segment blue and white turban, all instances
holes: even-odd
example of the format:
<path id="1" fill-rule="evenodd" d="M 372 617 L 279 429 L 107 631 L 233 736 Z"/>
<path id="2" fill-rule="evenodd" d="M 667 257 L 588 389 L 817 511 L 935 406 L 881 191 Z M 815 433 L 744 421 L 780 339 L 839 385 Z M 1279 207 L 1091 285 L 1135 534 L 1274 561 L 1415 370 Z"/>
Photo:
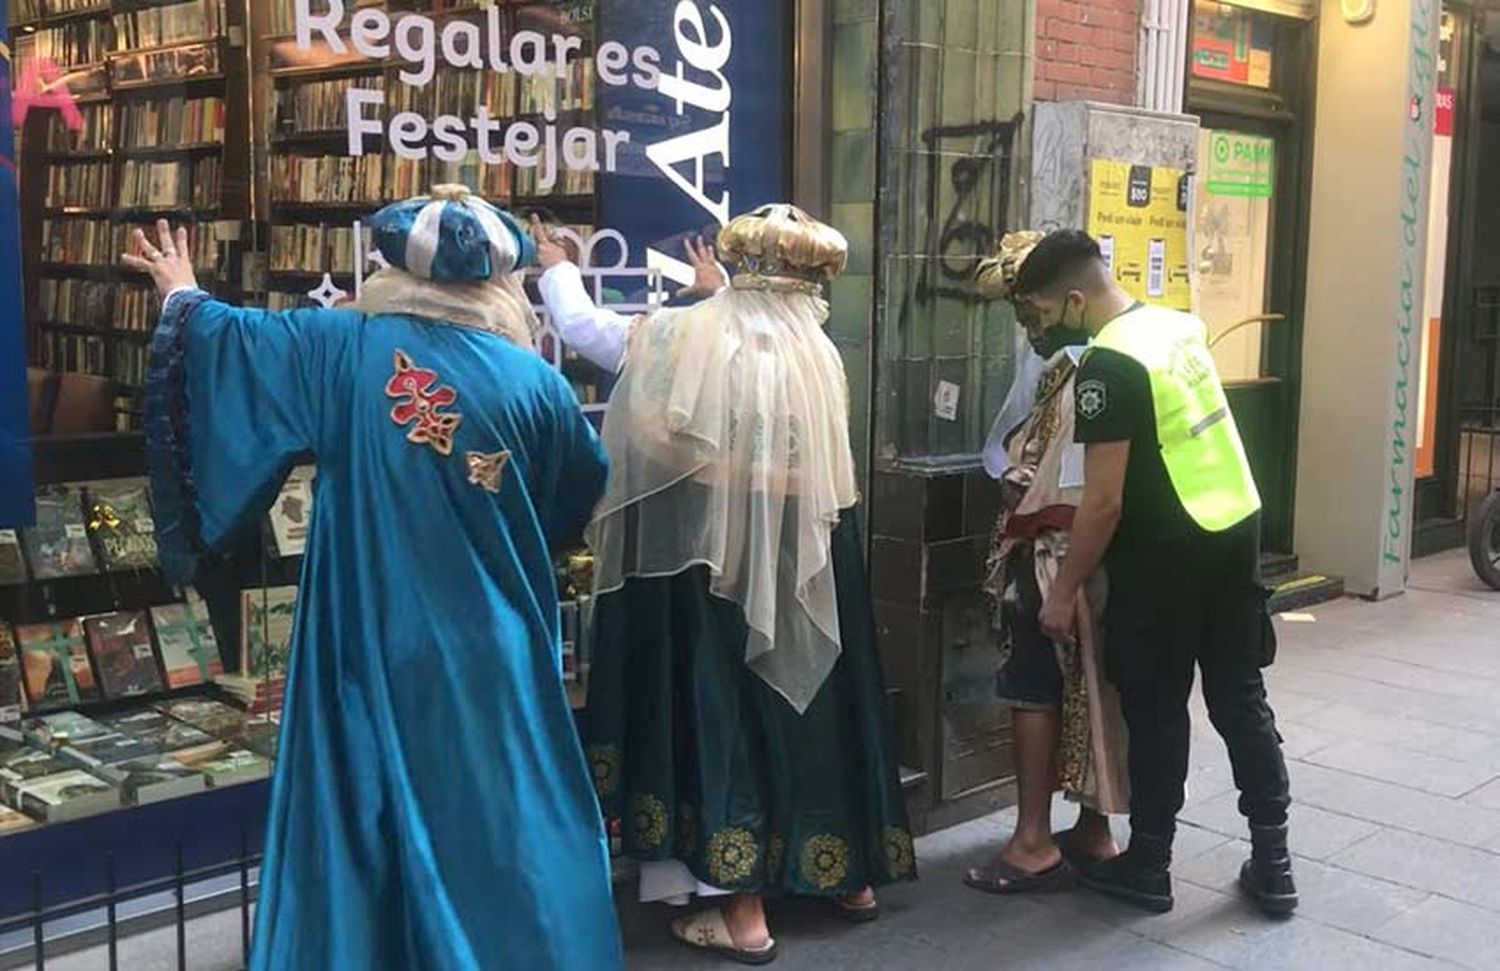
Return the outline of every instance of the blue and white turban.
<path id="1" fill-rule="evenodd" d="M 374 244 L 389 264 L 423 280 L 441 283 L 467 283 L 491 280 L 536 262 L 535 247 L 528 233 L 510 213 L 483 200 L 461 185 L 435 185 L 431 196 L 419 197 L 384 207 L 370 219 Z"/>

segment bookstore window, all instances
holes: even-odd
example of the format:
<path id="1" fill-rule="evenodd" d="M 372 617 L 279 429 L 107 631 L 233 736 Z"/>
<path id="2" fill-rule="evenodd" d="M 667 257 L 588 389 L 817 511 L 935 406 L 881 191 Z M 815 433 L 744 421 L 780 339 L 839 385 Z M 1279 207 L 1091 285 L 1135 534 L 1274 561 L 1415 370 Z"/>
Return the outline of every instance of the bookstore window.
<path id="1" fill-rule="evenodd" d="M 662 0 L 266 0 L 0 0 L 9 31 L 28 380 L 37 467 L 35 528 L 0 532 L 0 798 L 22 812 L 0 811 L 0 833 L 268 776 L 274 749 L 301 557 L 314 507 L 315 466 L 309 460 L 292 472 L 265 517 L 195 590 L 174 590 L 156 573 L 154 527 L 141 430 L 151 334 L 160 308 L 148 279 L 118 265 L 133 230 L 163 218 L 188 227 L 201 286 L 231 303 L 275 309 L 344 304 L 380 266 L 363 224 L 378 207 L 450 181 L 559 227 L 597 300 L 629 314 L 659 306 L 692 277 L 682 245 L 737 213 L 788 195 L 790 49 L 785 2 L 724 7 Z M 564 602 L 564 669 L 575 699 L 583 696 L 590 559 L 577 551 L 556 562 Z M 569 380 L 586 412 L 601 414 L 610 376 L 570 353 L 543 316 L 537 347 Z"/>

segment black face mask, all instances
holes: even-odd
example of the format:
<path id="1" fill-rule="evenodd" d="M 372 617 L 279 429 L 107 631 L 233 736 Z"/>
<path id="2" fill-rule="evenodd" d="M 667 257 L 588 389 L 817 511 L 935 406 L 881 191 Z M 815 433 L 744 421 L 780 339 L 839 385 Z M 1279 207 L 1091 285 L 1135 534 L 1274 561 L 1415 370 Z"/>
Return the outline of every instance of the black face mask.
<path id="1" fill-rule="evenodd" d="M 1078 326 L 1071 326 L 1066 323 L 1066 315 L 1064 310 L 1064 317 L 1031 342 L 1034 349 L 1043 359 L 1049 359 L 1063 349 L 1069 347 L 1087 345 L 1090 339 L 1089 333 L 1082 325 L 1082 316 L 1080 312 Z"/>

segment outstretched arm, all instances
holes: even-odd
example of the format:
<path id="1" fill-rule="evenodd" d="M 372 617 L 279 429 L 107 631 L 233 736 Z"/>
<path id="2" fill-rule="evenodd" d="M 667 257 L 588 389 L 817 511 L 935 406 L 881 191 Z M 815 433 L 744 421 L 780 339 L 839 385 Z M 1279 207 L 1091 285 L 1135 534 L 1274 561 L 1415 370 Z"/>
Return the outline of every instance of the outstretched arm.
<path id="1" fill-rule="evenodd" d="M 147 442 L 161 562 L 174 581 L 190 580 L 201 555 L 234 535 L 240 526 L 264 513 L 296 456 L 321 449 L 324 414 L 335 408 L 342 376 L 347 372 L 347 347 L 359 332 L 360 315 L 349 311 L 325 310 L 276 313 L 233 307 L 212 299 L 196 286 L 184 229 L 173 234 L 163 221 L 153 242 L 137 231 L 133 253 L 123 256 L 124 264 L 149 274 L 167 301 L 153 337 L 146 391 Z"/>
<path id="2" fill-rule="evenodd" d="M 544 271 L 538 284 L 542 299 L 564 343 L 588 360 L 609 371 L 617 371 L 622 364 L 633 318 L 597 307 L 585 288 L 579 268 L 569 259 L 566 251 L 544 224 L 534 214 L 531 219 L 531 233 Z"/>

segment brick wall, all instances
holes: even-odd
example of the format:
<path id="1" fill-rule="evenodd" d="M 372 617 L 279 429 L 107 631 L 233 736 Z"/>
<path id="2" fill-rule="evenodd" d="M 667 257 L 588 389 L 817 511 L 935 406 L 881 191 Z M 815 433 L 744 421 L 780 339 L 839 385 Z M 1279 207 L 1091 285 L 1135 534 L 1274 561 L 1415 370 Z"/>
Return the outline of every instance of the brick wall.
<path id="1" fill-rule="evenodd" d="M 1137 92 L 1136 61 L 1141 0 L 1036 0 L 1036 36 L 1034 92 L 1035 100 L 1091 100 L 1119 104 L 1135 104 Z"/>

